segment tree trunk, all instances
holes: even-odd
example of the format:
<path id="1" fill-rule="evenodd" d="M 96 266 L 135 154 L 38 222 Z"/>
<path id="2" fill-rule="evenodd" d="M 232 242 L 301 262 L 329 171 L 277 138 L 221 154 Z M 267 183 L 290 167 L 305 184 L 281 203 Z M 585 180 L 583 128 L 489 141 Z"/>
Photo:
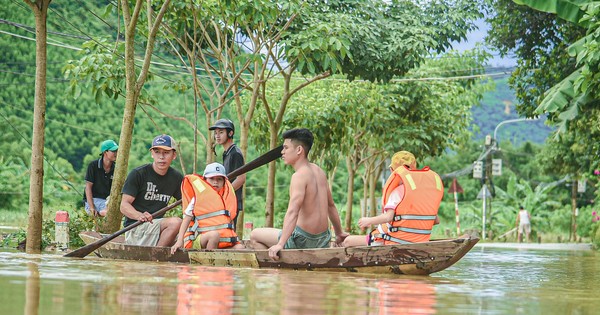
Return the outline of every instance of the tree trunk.
<path id="1" fill-rule="evenodd" d="M 369 217 L 373 217 L 377 215 L 377 204 L 375 196 L 377 180 L 377 173 L 379 173 L 375 170 L 372 172 L 370 172 L 368 177 L 369 179 L 369 202 L 370 212 Z"/>
<path id="2" fill-rule="evenodd" d="M 352 218 L 353 198 L 354 188 L 353 186 L 355 174 L 354 166 L 352 162 L 352 158 L 348 156 L 346 159 L 346 163 L 348 171 L 347 190 L 346 216 L 345 221 L 345 231 L 351 231 L 352 225 Z"/>
<path id="3" fill-rule="evenodd" d="M 364 169 L 365 175 L 364 173 L 361 177 L 363 184 L 363 200 L 361 203 L 361 217 L 367 217 L 368 215 L 368 184 L 367 165 L 365 165 L 365 171 Z M 361 228 L 361 232 L 365 232 L 365 228 Z"/>
<path id="4" fill-rule="evenodd" d="M 265 208 L 265 227 L 273 227 L 274 219 L 274 210 L 275 190 L 276 162 L 274 161 L 269 163 L 267 192 Z M 277 131 L 271 130 L 270 143 L 270 149 L 274 149 L 277 145 Z"/>
<path id="5" fill-rule="evenodd" d="M 24 1 L 30 6 L 34 13 L 36 22 L 36 76 L 32 142 L 32 150 L 30 176 L 30 190 L 27 234 L 26 253 L 31 254 L 41 253 L 42 216 L 43 212 L 43 190 L 45 127 L 46 99 L 47 46 L 47 11 L 51 0 L 40 0 L 34 3 L 28 0 Z"/>
<path id="6" fill-rule="evenodd" d="M 131 146 L 135 114 L 138 100 L 145 82 L 147 78 L 154 47 L 155 40 L 158 28 L 167 9 L 171 0 L 167 0 L 163 2 L 157 14 L 148 1 L 146 14 L 156 17 L 153 21 L 149 18 L 148 23 L 148 32 L 146 40 L 146 50 L 144 56 L 144 60 L 139 72 L 136 74 L 135 53 L 135 42 L 136 26 L 143 2 L 142 0 L 135 1 L 135 7 L 132 13 L 129 9 L 130 1 L 126 0 L 121 0 L 125 30 L 125 61 L 126 83 L 126 99 L 122 125 L 119 141 L 119 152 L 117 159 L 113 181 L 105 224 L 101 229 L 105 232 L 111 233 L 117 231 L 120 227 L 122 215 L 120 211 L 121 193 L 122 188 L 127 175 L 128 163 L 128 158 Z"/>
<path id="7" fill-rule="evenodd" d="M 119 230 L 123 216 L 120 211 L 121 191 L 127 176 L 128 164 L 128 154 L 131 148 L 134 120 L 139 92 L 136 91 L 136 82 L 133 34 L 126 33 L 125 63 L 126 69 L 126 89 L 127 91 L 119 144 L 119 152 L 117 158 L 113 181 L 111 189 L 109 204 L 106 206 L 109 210 L 107 213 L 105 224 L 102 230 L 108 233 L 112 233 Z"/>

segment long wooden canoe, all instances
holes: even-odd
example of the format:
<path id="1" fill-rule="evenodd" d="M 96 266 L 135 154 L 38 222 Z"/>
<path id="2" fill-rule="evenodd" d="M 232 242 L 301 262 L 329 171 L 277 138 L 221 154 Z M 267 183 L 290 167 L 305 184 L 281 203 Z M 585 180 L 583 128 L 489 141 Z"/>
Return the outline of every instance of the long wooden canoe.
<path id="1" fill-rule="evenodd" d="M 171 256 L 169 247 L 153 247 L 129 245 L 124 245 L 124 237 L 118 237 L 96 250 L 95 254 L 102 258 L 147 261 L 159 261 L 218 266 L 268 268 L 280 268 L 302 270 L 321 270 L 378 273 L 386 273 L 420 275 L 426 275 L 443 270 L 451 266 L 459 260 L 478 242 L 479 238 L 467 235 L 453 239 L 441 240 L 403 245 L 344 247 L 336 247 L 320 249 L 281 250 L 279 260 L 272 260 L 268 255 L 268 251 L 247 249 L 241 250 L 179 250 Z M 89 244 L 103 238 L 98 232 L 87 231 L 80 234 L 85 243 Z"/>

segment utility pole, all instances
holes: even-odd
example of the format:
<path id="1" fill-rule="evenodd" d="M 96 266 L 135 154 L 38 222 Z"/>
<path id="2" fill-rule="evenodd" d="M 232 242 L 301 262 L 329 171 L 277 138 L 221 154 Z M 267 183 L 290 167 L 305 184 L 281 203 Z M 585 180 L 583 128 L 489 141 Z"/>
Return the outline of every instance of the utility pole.
<path id="1" fill-rule="evenodd" d="M 484 183 L 490 191 L 492 197 L 496 196 L 495 195 L 495 190 L 493 185 L 492 176 L 492 157 L 493 151 L 486 156 L 485 167 L 485 174 Z M 486 225 L 491 227 L 492 215 L 491 217 L 492 209 L 492 198 L 490 198 L 490 202 L 487 203 L 486 214 L 490 214 L 485 216 L 487 219 Z M 485 143 L 486 150 L 494 150 L 495 143 L 489 134 L 486 138 Z M 488 233 L 491 239 L 491 228 Z"/>
<path id="2" fill-rule="evenodd" d="M 571 225 L 571 232 L 569 237 L 569 241 L 571 241 L 576 242 L 577 240 L 577 231 L 576 233 L 577 225 L 577 199 L 578 185 L 578 181 L 575 179 L 572 184 L 571 191 L 571 204 L 572 208 Z"/>

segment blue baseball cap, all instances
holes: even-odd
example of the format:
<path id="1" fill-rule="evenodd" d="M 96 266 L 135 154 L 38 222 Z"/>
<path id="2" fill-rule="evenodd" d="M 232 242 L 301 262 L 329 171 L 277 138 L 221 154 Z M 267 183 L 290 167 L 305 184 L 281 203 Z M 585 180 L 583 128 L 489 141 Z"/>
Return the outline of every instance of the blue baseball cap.
<path id="1" fill-rule="evenodd" d="M 152 146 L 150 149 L 159 148 L 166 150 L 176 150 L 175 147 L 175 142 L 171 136 L 162 134 L 158 136 L 153 139 Z"/>

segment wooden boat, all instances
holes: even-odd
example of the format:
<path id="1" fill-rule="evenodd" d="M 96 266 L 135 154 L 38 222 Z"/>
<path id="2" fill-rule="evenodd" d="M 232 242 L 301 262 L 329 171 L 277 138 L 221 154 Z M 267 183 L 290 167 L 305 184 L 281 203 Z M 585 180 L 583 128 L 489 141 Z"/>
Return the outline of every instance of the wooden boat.
<path id="1" fill-rule="evenodd" d="M 154 247 L 125 245 L 123 236 L 118 237 L 99 248 L 95 250 L 95 254 L 102 258 L 147 261 L 158 261 L 197 264 L 208 266 L 246 267 L 259 268 L 276 268 L 302 270 L 319 270 L 402 274 L 425 275 L 444 270 L 460 260 L 480 239 L 466 234 L 458 238 L 402 245 L 346 247 L 338 247 L 315 249 L 281 250 L 279 260 L 272 260 L 268 255 L 268 251 L 248 249 L 240 250 L 179 250 L 172 255 L 168 247 Z M 98 232 L 87 231 L 80 234 L 85 243 L 89 244 L 103 238 Z"/>

